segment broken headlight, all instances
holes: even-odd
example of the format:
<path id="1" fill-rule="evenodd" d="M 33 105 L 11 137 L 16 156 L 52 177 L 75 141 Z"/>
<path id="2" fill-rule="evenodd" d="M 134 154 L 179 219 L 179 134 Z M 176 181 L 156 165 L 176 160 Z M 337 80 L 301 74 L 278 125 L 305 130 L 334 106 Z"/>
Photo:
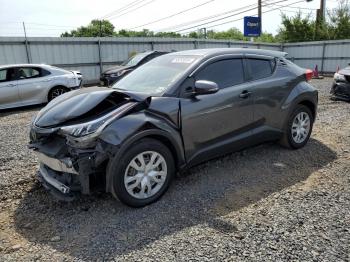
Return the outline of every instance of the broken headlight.
<path id="1" fill-rule="evenodd" d="M 345 82 L 346 80 L 345 81 L 345 76 L 343 74 L 335 73 L 334 76 L 334 80 L 336 81 L 340 81 Z"/>
<path id="2" fill-rule="evenodd" d="M 131 108 L 136 104 L 132 102 L 129 102 L 110 112 L 106 114 L 101 117 L 88 122 L 72 125 L 61 127 L 58 132 L 61 134 L 70 136 L 74 141 L 79 142 L 86 142 L 90 141 L 95 138 L 102 132 L 104 128 L 114 120 L 119 117 L 125 112 Z"/>
<path id="3" fill-rule="evenodd" d="M 123 70 L 119 71 L 115 73 L 112 73 L 111 72 L 110 77 L 118 77 L 122 75 L 126 72 L 126 70 Z"/>

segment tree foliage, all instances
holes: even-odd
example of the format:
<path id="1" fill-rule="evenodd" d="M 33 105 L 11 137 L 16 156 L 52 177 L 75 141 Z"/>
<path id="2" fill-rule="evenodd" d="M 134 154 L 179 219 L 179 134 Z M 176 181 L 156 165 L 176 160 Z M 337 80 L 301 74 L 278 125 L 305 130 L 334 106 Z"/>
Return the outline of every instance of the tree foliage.
<path id="1" fill-rule="evenodd" d="M 114 34 L 114 25 L 110 22 L 107 20 L 92 20 L 90 24 L 86 26 L 82 26 L 75 30 L 71 30 L 70 32 L 66 32 L 61 35 L 61 37 L 96 37 L 100 36 L 102 37 L 113 36 Z"/>
<path id="2" fill-rule="evenodd" d="M 283 42 L 295 42 L 310 41 L 329 40 L 346 39 L 350 38 L 350 9 L 348 1 L 341 0 L 337 8 L 328 11 L 325 20 L 321 19 L 313 19 L 310 13 L 304 18 L 300 12 L 292 17 L 288 17 L 282 13 L 282 25 L 276 38 Z"/>
<path id="3" fill-rule="evenodd" d="M 332 10 L 328 10 L 326 19 L 316 19 L 311 13 L 305 16 L 300 12 L 290 18 L 284 14 L 281 15 L 282 21 L 278 34 L 275 36 L 266 32 L 262 33 L 260 37 L 254 38 L 254 41 L 261 42 L 296 42 L 326 40 L 350 39 L 350 9 L 348 0 L 340 0 L 338 7 Z M 123 29 L 116 31 L 112 23 L 107 20 L 92 20 L 90 24 L 86 26 L 82 26 L 72 31 L 63 33 L 60 37 L 105 37 L 109 36 L 122 37 L 160 37 L 183 38 L 187 37 L 192 38 L 196 38 L 221 39 L 249 41 L 249 38 L 245 37 L 239 29 L 233 27 L 224 31 L 220 31 L 208 30 L 206 35 L 198 31 L 194 31 L 184 35 L 174 32 L 154 32 L 147 29 L 136 31 Z"/>
<path id="4" fill-rule="evenodd" d="M 332 39 L 349 39 L 350 37 L 350 7 L 348 1 L 341 1 L 338 7 L 339 8 L 337 8 L 328 12 L 329 21 L 328 30 L 329 38 Z"/>

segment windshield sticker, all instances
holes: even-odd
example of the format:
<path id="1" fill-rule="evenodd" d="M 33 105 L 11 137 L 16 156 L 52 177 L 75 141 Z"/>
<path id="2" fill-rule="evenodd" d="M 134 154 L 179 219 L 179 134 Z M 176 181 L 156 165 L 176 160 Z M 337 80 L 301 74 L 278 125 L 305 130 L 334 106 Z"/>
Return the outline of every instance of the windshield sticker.
<path id="1" fill-rule="evenodd" d="M 184 63 L 188 64 L 193 62 L 195 59 L 193 58 L 177 57 L 175 58 L 170 62 L 175 63 Z"/>

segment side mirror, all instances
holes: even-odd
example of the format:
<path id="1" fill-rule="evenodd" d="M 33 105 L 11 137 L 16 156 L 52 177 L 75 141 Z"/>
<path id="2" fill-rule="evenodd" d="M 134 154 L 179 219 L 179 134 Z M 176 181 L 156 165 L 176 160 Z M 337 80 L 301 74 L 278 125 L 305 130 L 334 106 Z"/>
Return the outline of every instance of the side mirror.
<path id="1" fill-rule="evenodd" d="M 211 94 L 215 93 L 219 90 L 218 86 L 215 82 L 204 80 L 197 80 L 195 83 L 195 89 L 193 93 L 193 95 L 200 95 Z"/>

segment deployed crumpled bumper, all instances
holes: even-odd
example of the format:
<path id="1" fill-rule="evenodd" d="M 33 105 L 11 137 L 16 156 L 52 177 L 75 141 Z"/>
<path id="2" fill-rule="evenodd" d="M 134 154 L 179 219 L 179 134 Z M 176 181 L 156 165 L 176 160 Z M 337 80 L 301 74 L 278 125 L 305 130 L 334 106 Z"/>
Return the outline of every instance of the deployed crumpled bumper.
<path id="1" fill-rule="evenodd" d="M 335 96 L 341 98 L 345 99 L 349 99 L 350 101 L 350 82 L 334 82 L 331 89 L 330 93 Z"/>
<path id="2" fill-rule="evenodd" d="M 90 170 L 92 158 L 86 157 L 78 160 L 79 163 L 75 160 L 69 157 L 59 159 L 53 158 L 38 151 L 34 151 L 37 156 L 39 163 L 39 169 L 37 173 L 37 176 L 42 185 L 58 198 L 62 200 L 71 200 L 75 198 L 79 193 L 88 194 L 90 193 L 90 180 L 89 173 L 83 171 L 82 169 L 80 173 L 77 168 L 80 165 L 85 165 Z"/>
<path id="3" fill-rule="evenodd" d="M 64 138 L 54 135 L 49 136 L 36 132 L 38 130 L 32 129 L 31 134 L 31 142 L 28 147 L 36 154 L 39 164 L 39 169 L 37 173 L 37 176 L 39 180 L 44 186 L 47 189 L 57 197 L 63 200 L 69 200 L 79 194 L 90 194 L 91 188 L 90 186 L 91 176 L 95 176 L 98 170 L 99 166 L 103 161 L 102 157 L 96 157 L 102 155 L 99 155 L 95 148 L 81 150 L 68 146 Z"/>

